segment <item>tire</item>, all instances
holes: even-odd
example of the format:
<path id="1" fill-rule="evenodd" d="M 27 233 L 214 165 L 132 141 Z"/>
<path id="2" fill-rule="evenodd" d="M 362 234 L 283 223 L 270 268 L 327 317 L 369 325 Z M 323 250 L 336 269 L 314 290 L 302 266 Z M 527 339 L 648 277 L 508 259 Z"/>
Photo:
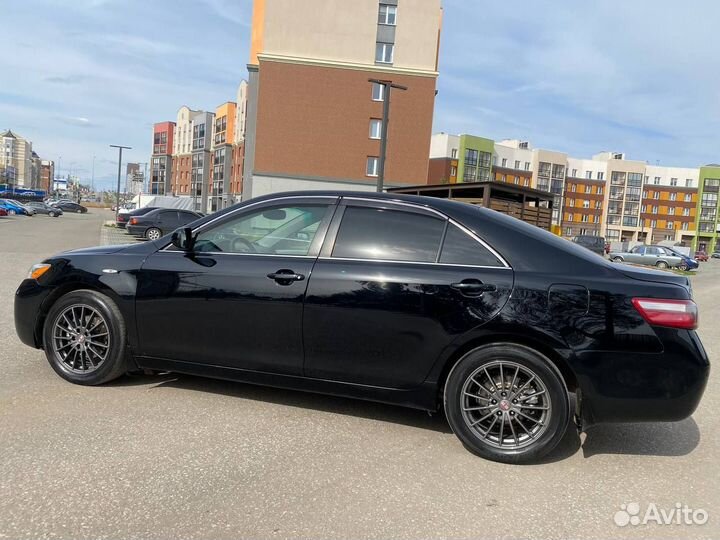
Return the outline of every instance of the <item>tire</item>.
<path id="1" fill-rule="evenodd" d="M 447 419 L 453 431 L 467 449 L 485 459 L 511 464 L 532 463 L 551 451 L 562 439 L 572 419 L 568 391 L 559 372 L 546 357 L 529 348 L 513 344 L 491 344 L 474 349 L 463 356 L 451 370 L 444 389 L 444 406 Z"/>
<path id="2" fill-rule="evenodd" d="M 153 227 L 150 228 L 145 231 L 145 238 L 151 241 L 157 240 L 158 239 L 162 236 L 162 232 L 160 229 Z"/>
<path id="3" fill-rule="evenodd" d="M 623 261 L 622 257 L 613 257 L 612 256 L 611 261 L 616 263 L 623 262 Z"/>
<path id="4" fill-rule="evenodd" d="M 16 215 L 16 211 L 11 209 L 7 211 L 7 213 L 9 216 L 13 216 Z"/>
<path id="5" fill-rule="evenodd" d="M 83 213 L 82 209 L 78 209 L 77 208 L 76 213 L 80 214 Z"/>
<path id="6" fill-rule="evenodd" d="M 55 217 L 56 214 L 54 213 L 56 212 L 50 211 L 48 214 L 49 217 Z"/>
<path id="7" fill-rule="evenodd" d="M 126 328 L 122 315 L 117 306 L 109 297 L 91 290 L 76 290 L 63 296 L 54 303 L 46 317 L 43 329 L 43 346 L 48 361 L 57 374 L 70 382 L 81 385 L 99 385 L 120 377 L 126 372 Z M 85 339 L 73 338 L 72 334 L 77 335 L 78 327 Z M 100 335 L 103 331 L 108 333 L 104 336 Z"/>
<path id="8" fill-rule="evenodd" d="M 685 263 L 681 263 L 677 268 L 682 271 L 688 271 L 688 265 Z"/>
<path id="9" fill-rule="evenodd" d="M 664 261 L 659 261 L 656 263 L 656 267 L 659 269 L 667 269 L 668 267 L 668 263 Z"/>

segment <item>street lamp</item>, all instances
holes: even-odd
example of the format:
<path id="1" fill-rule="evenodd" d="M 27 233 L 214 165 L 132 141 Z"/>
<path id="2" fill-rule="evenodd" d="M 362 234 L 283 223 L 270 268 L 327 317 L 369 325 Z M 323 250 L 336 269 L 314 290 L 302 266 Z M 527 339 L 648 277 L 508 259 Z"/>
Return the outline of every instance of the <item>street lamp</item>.
<path id="1" fill-rule="evenodd" d="M 131 147 L 124 146 L 120 145 L 108 145 L 113 148 L 118 148 L 119 152 L 118 167 L 117 181 L 116 200 L 116 215 L 115 213 L 116 222 L 119 213 L 120 199 L 121 172 L 122 155 L 123 149 L 131 149 Z"/>
<path id="2" fill-rule="evenodd" d="M 367 82 L 383 86 L 383 113 L 381 133 L 381 142 L 377 182 L 377 192 L 382 192 L 384 187 L 384 181 L 385 165 L 387 149 L 387 139 L 389 118 L 391 89 L 396 89 L 404 91 L 409 90 L 405 86 L 394 84 L 389 80 L 371 79 Z"/>

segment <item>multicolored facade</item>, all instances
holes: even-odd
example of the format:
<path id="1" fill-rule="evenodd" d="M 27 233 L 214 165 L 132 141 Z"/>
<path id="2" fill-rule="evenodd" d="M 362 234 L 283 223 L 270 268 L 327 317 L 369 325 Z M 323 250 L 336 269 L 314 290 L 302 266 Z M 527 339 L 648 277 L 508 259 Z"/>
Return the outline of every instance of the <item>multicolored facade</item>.
<path id="1" fill-rule="evenodd" d="M 718 237 L 720 229 L 720 203 L 719 199 L 720 183 L 720 165 L 712 164 L 700 168 L 699 173 L 698 204 L 695 224 L 697 232 L 697 249 L 712 252 L 718 250 Z"/>
<path id="2" fill-rule="evenodd" d="M 153 149 L 150 164 L 150 172 L 148 189 L 151 194 L 162 195 L 168 194 L 171 190 L 174 135 L 175 126 L 174 122 L 168 121 L 157 123 L 153 126 Z"/>

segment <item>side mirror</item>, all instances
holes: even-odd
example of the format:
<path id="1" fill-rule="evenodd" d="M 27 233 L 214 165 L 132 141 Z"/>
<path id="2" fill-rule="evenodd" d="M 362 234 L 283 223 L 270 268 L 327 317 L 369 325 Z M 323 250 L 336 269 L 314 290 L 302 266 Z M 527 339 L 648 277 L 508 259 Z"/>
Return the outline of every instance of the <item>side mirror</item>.
<path id="1" fill-rule="evenodd" d="M 191 227 L 186 227 L 175 230 L 172 234 L 171 241 L 172 245 L 183 251 L 190 252 L 193 250 L 194 244 L 194 239 Z"/>

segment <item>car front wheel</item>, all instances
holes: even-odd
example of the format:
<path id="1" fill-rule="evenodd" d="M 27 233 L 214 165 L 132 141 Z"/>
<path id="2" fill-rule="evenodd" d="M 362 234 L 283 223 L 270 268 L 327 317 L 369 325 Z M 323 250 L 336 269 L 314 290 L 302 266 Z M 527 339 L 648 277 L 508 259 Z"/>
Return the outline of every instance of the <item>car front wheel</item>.
<path id="1" fill-rule="evenodd" d="M 150 228 L 146 231 L 145 235 L 148 240 L 153 241 L 159 239 L 162 235 L 160 229 L 156 228 Z"/>
<path id="2" fill-rule="evenodd" d="M 51 308 L 45 320 L 43 331 L 44 350 L 51 367 L 63 378 L 74 383 L 84 385 L 99 385 L 121 376 L 126 370 L 126 333 L 124 321 L 118 307 L 109 297 L 91 290 L 77 290 L 62 296 Z"/>
<path id="3" fill-rule="evenodd" d="M 51 211 L 48 213 L 49 217 L 55 217 L 55 212 Z"/>
<path id="4" fill-rule="evenodd" d="M 682 271 L 687 271 L 689 267 L 688 267 L 687 263 L 683 263 L 685 262 L 682 263 L 678 265 L 678 269 Z"/>
<path id="5" fill-rule="evenodd" d="M 664 261 L 659 261 L 656 263 L 656 267 L 660 269 L 666 269 L 668 268 L 668 264 Z"/>
<path id="6" fill-rule="evenodd" d="M 613 262 L 620 263 L 618 262 L 623 262 L 623 259 L 620 257 L 612 257 L 611 260 Z"/>
<path id="7" fill-rule="evenodd" d="M 489 460 L 507 463 L 524 463 L 536 461 L 554 448 L 565 434 L 571 419 L 569 395 L 561 376 L 547 358 L 532 349 L 514 344 L 494 344 L 474 349 L 461 358 L 449 374 L 444 392 L 444 403 L 447 419 L 453 431 L 469 450 Z"/>

